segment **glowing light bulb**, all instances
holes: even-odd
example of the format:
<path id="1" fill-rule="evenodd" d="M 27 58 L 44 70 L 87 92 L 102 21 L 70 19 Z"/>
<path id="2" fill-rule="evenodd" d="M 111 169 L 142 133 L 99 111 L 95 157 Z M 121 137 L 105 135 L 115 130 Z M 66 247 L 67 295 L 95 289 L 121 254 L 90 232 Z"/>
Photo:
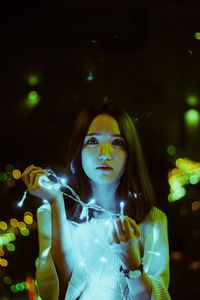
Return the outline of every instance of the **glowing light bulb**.
<path id="1" fill-rule="evenodd" d="M 67 179 L 64 177 L 60 177 L 62 178 L 59 178 L 61 183 L 63 186 L 67 184 Z"/>
<path id="2" fill-rule="evenodd" d="M 59 190 L 61 186 L 60 183 L 55 183 L 50 180 L 49 179 L 47 176 L 43 175 L 42 177 L 41 175 L 38 181 L 38 184 L 43 187 L 50 189 L 54 188 L 55 189 Z"/>
<path id="3" fill-rule="evenodd" d="M 122 215 L 123 217 L 124 213 L 124 202 L 122 200 L 120 203 L 120 215 Z"/>
<path id="4" fill-rule="evenodd" d="M 106 257 L 102 256 L 101 255 L 100 260 L 102 263 L 107 263 L 107 261 Z"/>
<path id="5" fill-rule="evenodd" d="M 96 200 L 93 198 L 87 203 L 90 204 L 95 204 Z"/>
<path id="6" fill-rule="evenodd" d="M 23 197 L 22 198 L 18 203 L 17 205 L 18 207 L 22 207 L 27 195 L 27 189 L 24 193 Z"/>

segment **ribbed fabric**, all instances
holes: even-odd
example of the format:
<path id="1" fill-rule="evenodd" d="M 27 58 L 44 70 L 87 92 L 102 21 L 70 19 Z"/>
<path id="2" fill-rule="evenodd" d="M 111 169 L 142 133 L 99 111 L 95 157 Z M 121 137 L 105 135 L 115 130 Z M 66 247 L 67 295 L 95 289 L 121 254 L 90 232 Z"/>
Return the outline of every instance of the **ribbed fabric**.
<path id="1" fill-rule="evenodd" d="M 119 259 L 112 251 L 108 244 L 108 239 L 110 228 L 110 223 L 107 219 L 90 219 L 89 223 L 76 224 L 70 221 L 70 227 L 72 234 L 75 259 L 76 263 L 66 292 L 65 300 L 74 300 L 78 298 L 81 300 L 112 300 L 133 299 L 129 293 L 126 279 L 120 274 L 119 269 L 121 264 Z M 171 299 L 168 292 L 169 276 L 169 259 L 167 229 L 167 220 L 165 214 L 157 208 L 153 208 L 145 220 L 140 226 L 142 231 L 141 243 L 144 253 L 143 262 L 144 270 L 148 275 L 152 282 L 152 293 L 151 300 L 166 300 Z M 58 300 L 59 288 L 58 278 L 52 257 L 50 253 L 51 237 L 51 216 L 50 205 L 47 203 L 39 208 L 37 215 L 38 219 L 38 227 L 40 251 L 39 262 L 36 274 L 39 290 L 42 300 Z"/>

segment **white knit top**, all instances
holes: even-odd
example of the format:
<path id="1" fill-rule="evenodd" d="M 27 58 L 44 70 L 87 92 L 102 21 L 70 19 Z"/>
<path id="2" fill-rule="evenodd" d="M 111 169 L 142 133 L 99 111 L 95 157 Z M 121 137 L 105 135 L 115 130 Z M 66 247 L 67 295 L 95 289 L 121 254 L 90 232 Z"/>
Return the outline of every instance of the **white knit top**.
<path id="1" fill-rule="evenodd" d="M 113 300 L 132 299 L 128 289 L 127 280 L 119 271 L 121 263 L 119 259 L 112 251 L 108 243 L 108 237 L 110 221 L 105 219 L 93 218 L 87 223 L 78 224 L 70 221 L 70 227 L 72 234 L 75 259 L 75 266 L 69 283 L 66 283 L 67 291 L 66 290 L 65 300 L 73 300 L 77 299 L 84 300 Z M 160 210 L 154 207 L 146 218 L 140 225 L 142 232 L 140 243 L 141 248 L 144 252 L 143 261 L 144 270 L 148 275 L 152 282 L 152 300 L 166 300 L 171 299 L 168 292 L 169 276 L 169 256 L 167 226 L 167 220 L 165 214 Z M 50 252 L 52 232 L 51 217 L 51 208 L 49 204 L 45 202 L 38 210 L 37 215 L 40 253 L 39 254 L 39 261 L 36 272 L 36 277 L 40 295 L 43 300 L 58 300 L 59 290 L 59 282 L 55 266 Z"/>

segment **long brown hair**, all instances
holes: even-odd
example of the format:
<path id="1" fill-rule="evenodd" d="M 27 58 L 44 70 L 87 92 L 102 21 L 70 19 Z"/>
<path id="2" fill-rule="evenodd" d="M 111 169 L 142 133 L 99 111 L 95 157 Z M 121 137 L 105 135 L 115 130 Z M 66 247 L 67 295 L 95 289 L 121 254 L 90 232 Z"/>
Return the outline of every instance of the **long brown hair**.
<path id="1" fill-rule="evenodd" d="M 70 185 L 77 193 L 83 201 L 89 200 L 91 193 L 91 188 L 87 177 L 82 168 L 81 153 L 84 139 L 90 124 L 97 115 L 105 113 L 115 118 L 118 123 L 121 133 L 126 143 L 127 157 L 125 169 L 124 173 L 121 178 L 117 193 L 118 193 L 119 197 L 125 201 L 125 214 L 136 220 L 137 222 L 141 222 L 150 211 L 154 202 L 154 194 L 144 159 L 142 150 L 138 135 L 133 121 L 126 111 L 113 104 L 108 103 L 104 104 L 92 106 L 82 111 L 77 118 L 74 124 L 73 132 L 68 146 L 67 165 L 67 169 L 68 181 Z M 70 210 L 71 212 L 67 216 L 77 221 L 80 213 L 80 205 L 74 202 Z"/>

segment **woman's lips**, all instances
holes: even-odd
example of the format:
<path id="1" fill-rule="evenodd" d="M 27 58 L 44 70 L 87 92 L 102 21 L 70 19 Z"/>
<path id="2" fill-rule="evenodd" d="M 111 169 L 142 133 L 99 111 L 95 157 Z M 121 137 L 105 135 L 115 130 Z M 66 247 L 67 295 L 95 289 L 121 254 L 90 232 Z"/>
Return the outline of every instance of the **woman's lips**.
<path id="1" fill-rule="evenodd" d="M 112 170 L 113 168 L 107 165 L 101 165 L 99 166 L 95 169 L 106 170 Z"/>

